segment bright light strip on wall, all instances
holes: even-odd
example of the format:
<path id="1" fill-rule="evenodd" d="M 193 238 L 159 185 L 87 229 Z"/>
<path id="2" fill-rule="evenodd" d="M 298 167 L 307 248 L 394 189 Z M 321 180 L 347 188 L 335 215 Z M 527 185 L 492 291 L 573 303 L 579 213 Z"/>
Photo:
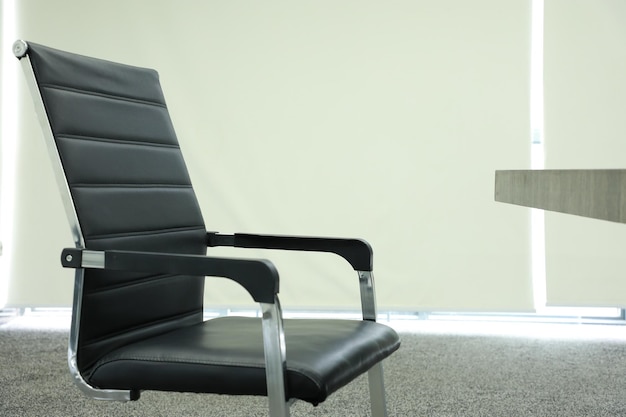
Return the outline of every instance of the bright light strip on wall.
<path id="1" fill-rule="evenodd" d="M 543 76 L 544 9 L 544 0 L 532 0 L 531 32 L 530 83 L 530 96 L 531 154 L 531 169 L 544 169 L 544 99 Z M 531 209 L 531 269 L 533 288 L 534 307 L 538 313 L 546 307 L 547 294 L 546 289 L 546 262 L 545 239 L 545 216 L 543 210 Z"/>
<path id="2" fill-rule="evenodd" d="M 0 48 L 0 63 L 2 67 L 0 111 L 0 239 L 2 246 L 2 253 L 0 257 L 0 309 L 4 307 L 8 300 L 8 292 L 9 278 L 12 270 L 11 265 L 13 241 L 14 205 L 15 187 L 17 132 L 17 68 L 16 58 L 12 55 L 12 44 L 16 38 L 16 0 L 2 0 L 2 23 L 1 28 L 2 32 Z"/>

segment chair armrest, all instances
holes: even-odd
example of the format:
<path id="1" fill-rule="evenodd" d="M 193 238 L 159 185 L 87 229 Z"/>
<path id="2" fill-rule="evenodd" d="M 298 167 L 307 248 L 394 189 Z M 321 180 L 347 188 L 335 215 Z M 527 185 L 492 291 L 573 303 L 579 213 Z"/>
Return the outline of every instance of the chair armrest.
<path id="1" fill-rule="evenodd" d="M 208 247 L 219 246 L 231 246 L 245 248 L 278 249 L 285 250 L 306 251 L 327 252 L 334 253 L 344 258 L 356 271 L 372 271 L 373 265 L 373 252 L 371 246 L 365 240 L 357 239 L 335 238 L 300 236 L 265 235 L 236 233 L 232 235 L 224 235 L 209 231 L 207 235 L 207 243 Z"/>
<path id="2" fill-rule="evenodd" d="M 92 251 L 84 249 L 67 248 L 62 251 L 61 259 L 63 267 L 74 268 L 93 268 L 123 271 L 221 277 L 228 278 L 242 285 L 250 294 L 255 301 L 262 303 L 274 303 L 279 290 L 279 277 L 278 272 L 274 265 L 268 260 L 258 259 L 221 258 L 197 255 L 109 250 L 105 251 Z"/>

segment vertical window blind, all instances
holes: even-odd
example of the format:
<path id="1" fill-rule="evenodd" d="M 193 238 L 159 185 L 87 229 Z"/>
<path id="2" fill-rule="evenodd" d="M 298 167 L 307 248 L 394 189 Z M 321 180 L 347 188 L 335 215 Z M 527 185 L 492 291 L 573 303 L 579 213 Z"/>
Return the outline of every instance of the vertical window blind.
<path id="1" fill-rule="evenodd" d="M 529 212 L 493 202 L 494 170 L 529 168 L 529 90 L 530 0 L 356 1 L 187 1 L 182 8 L 178 2 L 153 0 L 90 2 L 68 0 L 60 4 L 26 0 L 18 2 L 18 37 L 70 51 L 157 69 L 209 229 L 224 232 L 271 233 L 365 238 L 372 244 L 379 307 L 384 310 L 473 311 L 529 311 L 533 308 L 530 272 Z M 73 272 L 60 268 L 59 250 L 72 244 L 38 127 L 20 72 L 20 119 L 15 231 L 8 306 L 70 305 Z M 210 249 L 208 254 L 258 256 L 274 259 L 280 271 L 282 303 L 288 308 L 359 308 L 358 279 L 347 264 L 331 255 L 239 251 Z M 232 284 L 211 279 L 206 286 L 207 305 L 250 304 L 246 293 Z"/>
<path id="2" fill-rule="evenodd" d="M 626 54 L 625 36 L 626 3 L 619 0 L 553 0 L 545 2 L 545 100 L 546 168 L 559 169 L 626 169 L 626 120 L 623 113 L 626 106 Z M 603 306 L 620 307 L 626 304 L 626 282 L 623 277 L 626 266 L 623 250 L 626 246 L 626 225 L 554 213 L 546 213 L 546 270 L 548 304 L 556 306 Z"/>

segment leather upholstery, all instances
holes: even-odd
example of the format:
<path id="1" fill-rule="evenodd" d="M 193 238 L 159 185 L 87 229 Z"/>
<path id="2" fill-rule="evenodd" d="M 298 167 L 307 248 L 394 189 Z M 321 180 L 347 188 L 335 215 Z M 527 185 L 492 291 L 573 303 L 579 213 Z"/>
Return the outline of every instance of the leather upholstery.
<path id="1" fill-rule="evenodd" d="M 98 385 L 131 390 L 137 387 L 156 390 L 173 390 L 230 394 L 266 395 L 266 383 L 260 318 L 224 317 L 214 319 L 116 350 L 103 357 L 92 370 L 91 380 Z M 325 400 L 327 396 L 346 384 L 397 349 L 400 343 L 395 332 L 386 326 L 377 323 L 349 320 L 330 320 L 286 319 L 285 330 L 287 358 L 287 395 L 316 404 Z M 174 389 L 170 384 L 171 380 L 181 381 Z"/>
<path id="2" fill-rule="evenodd" d="M 158 75 L 155 71 L 80 56 L 29 43 L 29 55 L 53 132 L 84 238 L 86 248 L 95 250 L 116 249 L 206 254 L 205 227 L 160 87 Z M 203 278 L 162 275 L 153 276 L 97 270 L 86 270 L 81 316 L 78 362 L 80 370 L 87 370 L 104 354 L 115 348 L 172 330 L 183 325 L 197 324 L 202 321 Z"/>
<path id="3" fill-rule="evenodd" d="M 53 133 L 87 249 L 206 254 L 206 230 L 155 71 L 76 55 L 29 43 L 29 55 Z M 157 390 L 266 395 L 266 390 L 260 319 L 225 317 L 202 322 L 204 277 L 161 274 L 155 275 L 105 270 L 86 269 L 78 345 L 78 365 L 83 378 L 94 386 L 102 389 Z M 400 347 L 398 335 L 389 327 L 366 321 L 317 320 L 286 320 L 287 395 L 317 404 Z"/>

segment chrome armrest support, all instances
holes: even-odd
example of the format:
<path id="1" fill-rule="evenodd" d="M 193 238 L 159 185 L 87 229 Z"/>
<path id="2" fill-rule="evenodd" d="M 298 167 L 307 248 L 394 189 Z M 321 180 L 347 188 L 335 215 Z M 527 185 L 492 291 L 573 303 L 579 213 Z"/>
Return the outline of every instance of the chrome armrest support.
<path id="1" fill-rule="evenodd" d="M 363 320 L 376 321 L 377 317 L 377 312 L 375 292 L 373 271 L 358 271 L 360 290 L 362 314 L 363 314 Z"/>
<path id="2" fill-rule="evenodd" d="M 370 400 L 372 416 L 377 417 L 387 417 L 386 399 L 383 374 L 383 367 L 382 363 L 376 363 L 368 372 L 368 380 L 370 396 Z M 374 282 L 373 271 L 358 271 L 359 277 L 361 301 L 363 320 L 376 321 L 377 317 L 377 313 Z"/>
<path id="3" fill-rule="evenodd" d="M 287 402 L 285 381 L 286 375 L 286 351 L 282 312 L 278 298 L 277 296 L 273 304 L 264 303 L 260 303 L 262 311 L 262 319 L 264 351 L 266 368 L 266 379 L 269 404 L 270 416 L 275 417 L 289 417 L 290 402 Z"/>

